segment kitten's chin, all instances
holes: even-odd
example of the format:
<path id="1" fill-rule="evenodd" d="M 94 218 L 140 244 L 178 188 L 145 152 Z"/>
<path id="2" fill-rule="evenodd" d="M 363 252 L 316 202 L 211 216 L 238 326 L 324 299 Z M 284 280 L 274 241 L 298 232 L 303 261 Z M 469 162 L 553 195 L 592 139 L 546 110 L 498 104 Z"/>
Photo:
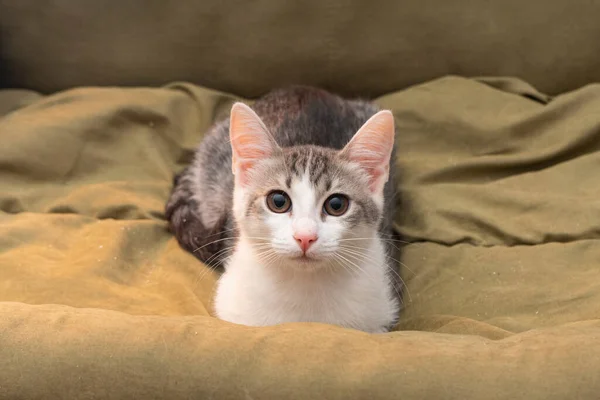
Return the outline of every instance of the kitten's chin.
<path id="1" fill-rule="evenodd" d="M 292 268 L 296 270 L 303 271 L 311 272 L 319 270 L 326 266 L 325 260 L 323 258 L 312 255 L 295 255 L 287 257 L 287 261 L 284 266 L 287 268 Z"/>
<path id="2" fill-rule="evenodd" d="M 290 258 L 295 262 L 297 262 L 301 264 L 310 263 L 317 263 L 321 261 L 323 261 L 313 256 L 305 255 L 299 255 L 301 256 L 297 256 Z"/>

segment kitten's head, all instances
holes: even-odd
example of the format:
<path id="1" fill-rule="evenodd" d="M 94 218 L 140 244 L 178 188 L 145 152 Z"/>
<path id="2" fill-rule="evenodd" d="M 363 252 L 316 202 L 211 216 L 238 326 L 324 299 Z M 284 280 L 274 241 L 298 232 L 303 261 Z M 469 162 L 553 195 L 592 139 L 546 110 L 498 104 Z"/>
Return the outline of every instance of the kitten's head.
<path id="1" fill-rule="evenodd" d="M 301 268 L 340 265 L 340 252 L 345 254 L 357 247 L 363 248 L 375 239 L 383 210 L 383 189 L 389 174 L 389 164 L 394 138 L 394 121 L 391 111 L 381 111 L 369 119 L 358 131 L 347 145 L 340 151 L 314 146 L 279 147 L 260 118 L 248 106 L 237 102 L 232 108 L 230 124 L 230 136 L 233 153 L 232 169 L 235 176 L 234 215 L 242 236 L 251 244 L 257 255 L 268 265 L 282 265 Z"/>

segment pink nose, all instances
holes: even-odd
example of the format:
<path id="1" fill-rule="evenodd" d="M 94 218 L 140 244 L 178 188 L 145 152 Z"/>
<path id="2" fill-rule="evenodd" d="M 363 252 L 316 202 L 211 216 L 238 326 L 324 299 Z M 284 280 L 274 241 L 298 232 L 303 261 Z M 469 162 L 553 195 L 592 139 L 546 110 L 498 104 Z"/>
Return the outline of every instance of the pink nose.
<path id="1" fill-rule="evenodd" d="M 318 239 L 318 236 L 314 233 L 297 233 L 293 235 L 295 239 L 304 253 L 308 250 L 311 245 Z"/>

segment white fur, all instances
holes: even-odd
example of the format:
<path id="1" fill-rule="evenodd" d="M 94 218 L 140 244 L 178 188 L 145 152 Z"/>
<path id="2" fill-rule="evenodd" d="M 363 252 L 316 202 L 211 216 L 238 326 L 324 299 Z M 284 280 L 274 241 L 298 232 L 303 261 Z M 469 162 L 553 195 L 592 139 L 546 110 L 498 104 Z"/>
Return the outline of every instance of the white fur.
<path id="1" fill-rule="evenodd" d="M 382 254 L 375 262 L 361 265 L 361 271 L 334 270 L 320 269 L 309 271 L 299 271 L 294 267 L 287 269 L 283 266 L 266 266 L 257 259 L 252 246 L 242 238 L 225 272 L 218 283 L 215 301 L 215 309 L 218 317 L 229 322 L 252 326 L 265 326 L 291 322 L 318 322 L 332 324 L 374 333 L 383 332 L 396 315 L 398 308 L 397 302 L 391 294 L 389 279 L 386 275 L 384 251 L 379 241 L 373 241 L 373 246 L 369 249 L 375 254 Z"/>
<path id="2" fill-rule="evenodd" d="M 350 233 L 344 225 L 341 218 L 327 217 L 324 222 L 321 217 L 323 198 L 317 198 L 305 174 L 305 179 L 293 182 L 289 195 L 292 200 L 293 213 L 270 213 L 265 221 L 253 222 L 245 221 L 243 207 L 246 194 L 244 188 L 236 186 L 234 198 L 234 213 L 241 224 L 241 237 L 218 283 L 215 300 L 215 310 L 218 318 L 235 323 L 253 326 L 262 326 L 293 322 L 322 322 L 370 332 L 383 332 L 398 312 L 398 301 L 394 295 L 387 272 L 385 249 L 373 228 L 359 228 Z M 309 262 L 295 259 L 303 253 L 293 237 L 297 229 L 315 229 L 319 238 L 306 253 L 313 261 Z M 332 257 L 333 253 L 340 250 L 340 239 L 365 238 L 358 241 L 342 242 L 348 245 L 357 245 L 369 259 L 360 263 L 357 258 L 346 257 L 348 262 Z"/>

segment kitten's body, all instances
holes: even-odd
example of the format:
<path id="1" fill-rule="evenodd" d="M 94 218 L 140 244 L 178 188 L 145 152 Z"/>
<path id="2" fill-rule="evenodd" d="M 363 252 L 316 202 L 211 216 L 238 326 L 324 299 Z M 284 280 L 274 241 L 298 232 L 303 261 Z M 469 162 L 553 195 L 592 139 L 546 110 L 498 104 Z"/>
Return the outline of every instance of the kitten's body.
<path id="1" fill-rule="evenodd" d="M 166 209 L 170 225 L 182 246 L 208 264 L 225 262 L 225 271 L 219 282 L 214 306 L 220 318 L 237 323 L 256 326 L 292 322 L 324 322 L 374 332 L 384 331 L 396 320 L 398 309 L 396 266 L 389 260 L 395 248 L 389 239 L 392 232 L 395 186 L 393 165 L 389 169 L 389 179 L 382 189 L 381 201 L 365 193 L 366 179 L 356 175 L 355 164 L 339 162 L 339 153 L 369 119 L 379 111 L 372 103 L 345 100 L 321 90 L 302 87 L 294 87 L 274 91 L 255 102 L 253 109 L 280 148 L 278 159 L 264 161 L 251 171 L 248 183 L 243 185 L 234 179 L 231 166 L 237 163 L 232 158 L 229 120 L 216 123 L 199 147 L 194 162 L 176 179 L 175 188 Z M 269 236 L 272 248 L 290 252 L 289 245 L 284 239 L 293 234 L 285 225 L 302 212 L 309 216 L 333 189 L 340 191 L 354 187 L 351 213 L 342 220 L 327 216 L 313 218 L 321 229 L 317 249 L 326 256 L 317 262 L 284 258 L 275 256 L 265 257 L 265 237 Z M 264 206 L 263 194 L 267 187 L 288 191 L 294 206 L 287 219 L 280 214 L 271 214 Z M 340 243 L 345 243 L 347 251 L 333 260 L 327 258 Z"/>

